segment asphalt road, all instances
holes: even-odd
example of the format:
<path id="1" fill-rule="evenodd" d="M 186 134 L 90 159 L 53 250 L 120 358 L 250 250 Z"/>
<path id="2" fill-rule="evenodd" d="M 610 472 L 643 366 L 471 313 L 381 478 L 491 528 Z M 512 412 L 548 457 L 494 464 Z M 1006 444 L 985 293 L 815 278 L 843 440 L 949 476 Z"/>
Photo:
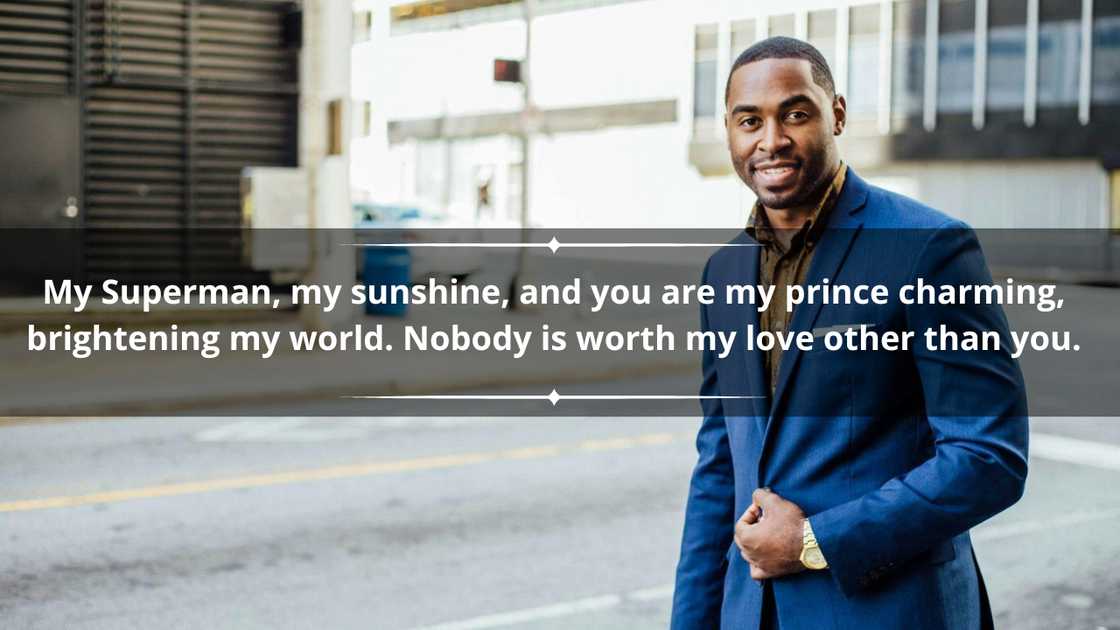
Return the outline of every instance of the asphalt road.
<path id="1" fill-rule="evenodd" d="M 46 421 L 0 427 L 0 625 L 4 628 L 507 628 L 658 628 L 666 625 L 688 476 L 694 460 L 695 419 L 450 419 L 428 418 L 334 419 L 292 417 Z M 1120 629 L 1120 420 L 1036 420 L 1033 465 L 1026 497 L 1016 506 L 973 532 L 1001 629 Z M 662 383 L 664 392 L 692 390 L 690 375 Z M 326 400 L 290 410 L 294 416 L 337 403 Z M 586 390 L 610 392 L 609 383 Z"/>

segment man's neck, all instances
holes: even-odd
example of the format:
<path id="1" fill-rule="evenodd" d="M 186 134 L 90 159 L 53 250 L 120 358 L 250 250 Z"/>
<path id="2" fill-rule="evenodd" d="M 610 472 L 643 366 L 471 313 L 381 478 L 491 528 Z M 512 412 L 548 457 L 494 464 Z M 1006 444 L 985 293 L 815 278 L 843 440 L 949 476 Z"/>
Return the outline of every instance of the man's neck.
<path id="1" fill-rule="evenodd" d="M 813 205 L 804 205 L 793 208 L 773 209 L 763 206 L 763 209 L 766 213 L 767 219 L 773 230 L 780 231 L 797 231 L 808 220 L 815 206 Z"/>

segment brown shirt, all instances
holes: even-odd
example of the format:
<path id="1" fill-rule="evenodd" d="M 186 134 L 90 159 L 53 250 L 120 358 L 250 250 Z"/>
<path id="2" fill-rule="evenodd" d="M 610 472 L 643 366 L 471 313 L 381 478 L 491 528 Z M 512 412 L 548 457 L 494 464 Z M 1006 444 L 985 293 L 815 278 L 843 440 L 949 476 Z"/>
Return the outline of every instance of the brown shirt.
<path id="1" fill-rule="evenodd" d="M 767 309 L 760 314 L 760 330 L 771 332 L 788 332 L 793 313 L 786 310 L 786 287 L 792 284 L 804 285 L 816 245 L 828 222 L 828 217 L 836 203 L 846 177 L 847 167 L 842 163 L 833 179 L 808 219 L 793 235 L 787 248 L 769 222 L 765 211 L 757 201 L 745 231 L 763 246 L 760 250 L 759 284 L 765 287 L 774 286 L 774 296 Z M 775 392 L 783 351 L 779 345 L 765 354 L 764 361 L 765 371 L 771 393 Z"/>

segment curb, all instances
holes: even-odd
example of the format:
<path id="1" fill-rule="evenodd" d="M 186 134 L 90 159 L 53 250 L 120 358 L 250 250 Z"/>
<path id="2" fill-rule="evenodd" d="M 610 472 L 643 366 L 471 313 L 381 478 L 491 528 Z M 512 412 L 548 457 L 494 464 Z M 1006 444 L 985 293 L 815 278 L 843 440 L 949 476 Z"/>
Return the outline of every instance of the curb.
<path id="1" fill-rule="evenodd" d="M 416 395 L 459 392 L 467 390 L 496 387 L 525 387 L 537 385 L 553 387 L 563 384 L 572 384 L 663 375 L 698 370 L 698 363 L 690 360 L 672 360 L 633 366 L 609 366 L 599 369 L 568 370 L 551 374 L 478 377 L 449 380 L 437 385 L 410 386 L 394 380 L 363 384 L 313 386 L 298 390 L 260 391 L 234 395 L 221 395 L 208 398 L 170 398 L 151 400 L 96 403 L 91 405 L 70 404 L 35 408 L 0 408 L 0 426 L 57 421 L 76 421 L 102 418 L 108 416 L 172 416 L 188 414 L 193 411 L 243 405 L 301 402 L 334 398 L 349 395 Z M 201 414 L 212 417 L 243 417 L 243 414 L 229 413 Z"/>

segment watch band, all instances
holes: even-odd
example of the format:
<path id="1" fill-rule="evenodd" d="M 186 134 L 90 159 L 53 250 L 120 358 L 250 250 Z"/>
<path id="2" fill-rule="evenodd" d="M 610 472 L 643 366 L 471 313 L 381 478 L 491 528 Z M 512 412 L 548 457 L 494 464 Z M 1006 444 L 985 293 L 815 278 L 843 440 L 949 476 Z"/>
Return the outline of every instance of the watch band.
<path id="1" fill-rule="evenodd" d="M 803 546 L 800 558 L 801 562 L 807 569 L 814 570 L 820 570 L 828 567 L 827 561 L 824 557 L 811 526 L 810 520 L 806 517 L 803 521 Z"/>

